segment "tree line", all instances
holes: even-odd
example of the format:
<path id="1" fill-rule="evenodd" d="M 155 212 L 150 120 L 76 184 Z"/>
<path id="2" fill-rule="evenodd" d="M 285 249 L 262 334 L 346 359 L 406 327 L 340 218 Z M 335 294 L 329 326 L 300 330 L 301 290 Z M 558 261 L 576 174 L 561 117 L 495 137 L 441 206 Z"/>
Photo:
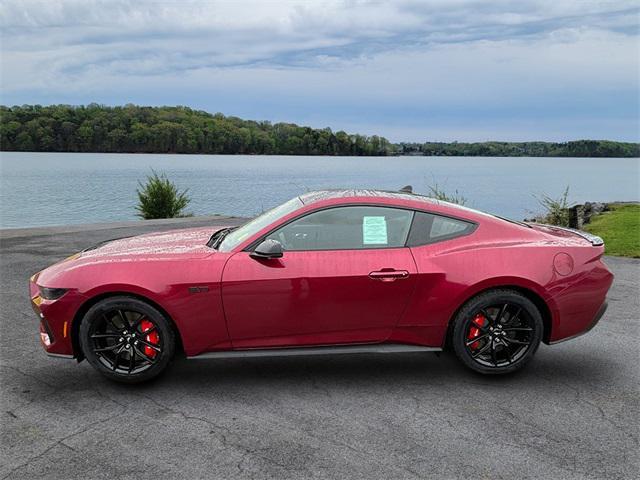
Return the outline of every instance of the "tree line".
<path id="1" fill-rule="evenodd" d="M 84 106 L 54 105 L 49 106 L 27 105 L 10 107 L 0 106 L 0 149 L 6 151 L 83 152 L 140 153 L 325 155 L 383 156 L 394 155 L 461 156 L 632 157 L 640 157 L 640 144 L 598 140 L 581 140 L 562 143 L 544 142 L 515 142 L 449 143 L 437 142 L 392 144 L 385 137 L 350 134 L 343 131 L 334 132 L 329 128 L 319 129 L 288 123 L 245 120 L 219 113 L 213 114 L 184 107 L 147 107 L 132 105 L 112 107 L 95 104 Z"/>
<path id="2" fill-rule="evenodd" d="M 401 143 L 396 145 L 396 153 L 402 155 L 451 156 L 490 156 L 531 157 L 640 157 L 640 143 L 634 143 L 610 141 L 606 140 L 579 140 L 560 143 L 550 142 L 495 142 L 461 143 L 456 142 L 448 143 L 433 142 L 421 143 Z"/>
<path id="3" fill-rule="evenodd" d="M 330 128 L 318 129 L 285 123 L 245 120 L 219 113 L 213 114 L 184 107 L 146 107 L 131 105 L 113 107 L 92 104 L 85 106 L 54 105 L 50 106 L 30 105 L 11 107 L 0 106 L 0 135 L 1 149 L 7 151 L 147 153 L 325 155 L 363 155 L 378 156 L 392 154 L 392 146 L 384 137 L 349 134 L 343 131 L 333 132 Z"/>

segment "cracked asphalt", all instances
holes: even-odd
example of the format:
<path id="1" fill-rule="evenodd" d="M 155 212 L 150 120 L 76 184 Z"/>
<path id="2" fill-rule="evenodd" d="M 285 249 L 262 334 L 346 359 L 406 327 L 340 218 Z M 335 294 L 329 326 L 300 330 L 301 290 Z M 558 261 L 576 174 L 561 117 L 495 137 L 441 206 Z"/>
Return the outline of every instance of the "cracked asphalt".
<path id="1" fill-rule="evenodd" d="M 246 478 L 408 479 L 415 478 L 561 478 L 608 479 L 639 478 L 639 429 L 640 261 L 610 257 L 605 260 L 616 274 L 608 311 L 594 331 L 573 341 L 550 347 L 542 345 L 533 362 L 523 372 L 503 378 L 483 377 L 464 369 L 451 354 L 412 354 L 176 361 L 168 373 L 153 383 L 136 386 L 115 385 L 98 375 L 88 364 L 46 357 L 39 344 L 37 322 L 28 300 L 27 279 L 33 273 L 74 252 L 105 239 L 157 230 L 216 223 L 216 219 L 193 219 L 174 222 L 154 222 L 90 227 L 0 231 L 1 262 L 0 321 L 1 428 L 0 479 L 45 478 L 73 479 Z"/>

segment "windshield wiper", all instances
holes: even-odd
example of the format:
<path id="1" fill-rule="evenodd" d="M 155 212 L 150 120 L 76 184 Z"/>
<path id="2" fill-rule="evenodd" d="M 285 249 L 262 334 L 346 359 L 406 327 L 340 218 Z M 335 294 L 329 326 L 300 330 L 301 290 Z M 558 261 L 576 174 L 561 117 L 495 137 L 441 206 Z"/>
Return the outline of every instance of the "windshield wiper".
<path id="1" fill-rule="evenodd" d="M 228 233 L 238 227 L 226 227 L 214 232 L 207 243 L 207 246 L 211 248 L 216 249 Z"/>

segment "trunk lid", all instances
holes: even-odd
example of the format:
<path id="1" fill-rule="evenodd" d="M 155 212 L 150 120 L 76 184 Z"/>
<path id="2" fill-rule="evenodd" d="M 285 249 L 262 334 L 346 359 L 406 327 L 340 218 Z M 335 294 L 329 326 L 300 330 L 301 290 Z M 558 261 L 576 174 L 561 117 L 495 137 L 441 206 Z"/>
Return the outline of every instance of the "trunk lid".
<path id="1" fill-rule="evenodd" d="M 570 243 L 574 243 L 578 242 L 580 245 L 589 244 L 593 246 L 603 246 L 604 242 L 602 238 L 583 231 L 570 228 L 551 225 L 532 223 L 528 223 L 533 229 L 544 234 L 552 237 L 557 240 L 561 240 Z"/>

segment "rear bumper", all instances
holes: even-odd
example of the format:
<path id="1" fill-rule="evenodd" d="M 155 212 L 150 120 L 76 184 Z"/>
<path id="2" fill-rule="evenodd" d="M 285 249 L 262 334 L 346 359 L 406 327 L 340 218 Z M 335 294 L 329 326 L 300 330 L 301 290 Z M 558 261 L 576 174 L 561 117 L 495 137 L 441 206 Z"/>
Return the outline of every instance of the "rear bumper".
<path id="1" fill-rule="evenodd" d="M 559 277 L 552 288 L 557 292 L 547 300 L 550 307 L 552 319 L 551 329 L 547 343 L 551 344 L 576 337 L 592 329 L 602 316 L 606 309 L 607 294 L 613 282 L 613 275 L 601 259 L 596 259 L 586 262 L 582 268 L 576 268 L 573 274 L 568 277 Z M 578 265 L 584 261 L 580 259 Z"/>
<path id="2" fill-rule="evenodd" d="M 605 301 L 597 312 L 592 321 L 588 324 L 587 328 L 580 332 L 568 337 L 553 341 L 549 341 L 549 345 L 553 345 L 567 341 L 581 336 L 587 333 L 593 329 L 603 316 L 606 311 L 608 307 L 608 303 L 609 302 Z"/>

